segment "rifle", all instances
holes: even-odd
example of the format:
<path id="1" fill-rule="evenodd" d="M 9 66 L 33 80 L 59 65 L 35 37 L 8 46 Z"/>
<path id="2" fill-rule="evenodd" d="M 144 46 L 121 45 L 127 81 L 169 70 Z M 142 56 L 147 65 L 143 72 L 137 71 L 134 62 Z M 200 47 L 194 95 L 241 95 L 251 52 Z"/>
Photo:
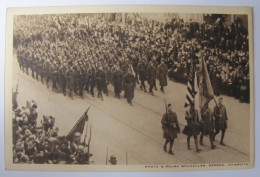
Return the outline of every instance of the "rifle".
<path id="1" fill-rule="evenodd" d="M 90 136 L 88 142 L 88 154 L 89 156 L 90 147 L 91 135 L 91 123 L 90 125 Z"/>
<path id="2" fill-rule="evenodd" d="M 108 147 L 107 147 L 106 160 L 106 164 L 107 166 L 108 158 Z"/>
<path id="3" fill-rule="evenodd" d="M 164 99 L 165 104 L 166 114 L 168 113 L 167 104 L 166 103 L 166 99 Z"/>
<path id="4" fill-rule="evenodd" d="M 19 80 L 18 80 L 16 88 L 16 92 L 15 92 L 17 95 L 18 91 Z"/>

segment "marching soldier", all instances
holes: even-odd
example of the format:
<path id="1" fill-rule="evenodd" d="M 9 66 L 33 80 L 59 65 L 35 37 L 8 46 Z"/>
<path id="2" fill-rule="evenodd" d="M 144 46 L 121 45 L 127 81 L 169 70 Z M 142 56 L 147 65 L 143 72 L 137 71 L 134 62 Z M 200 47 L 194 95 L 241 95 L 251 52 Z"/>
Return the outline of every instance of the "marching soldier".
<path id="1" fill-rule="evenodd" d="M 70 68 L 68 68 L 66 72 L 65 77 L 66 78 L 69 91 L 69 97 L 71 97 L 73 99 L 72 93 L 73 89 L 74 82 L 73 69 L 71 66 Z"/>
<path id="2" fill-rule="evenodd" d="M 38 56 L 36 56 L 34 65 L 36 76 L 35 75 L 37 82 L 39 79 L 39 73 L 40 75 L 39 71 L 40 71 L 39 67 L 38 63 L 39 65 L 39 60 L 40 60 Z"/>
<path id="3" fill-rule="evenodd" d="M 91 68 L 87 67 L 85 73 L 85 89 L 87 92 L 88 93 L 89 93 L 90 81 L 90 76 Z"/>
<path id="4" fill-rule="evenodd" d="M 168 68 L 166 64 L 165 65 L 164 60 L 162 60 L 160 66 L 159 64 L 157 73 L 161 88 L 160 89 L 164 94 L 164 87 L 167 86 L 167 80 Z"/>
<path id="5" fill-rule="evenodd" d="M 155 95 L 153 93 L 153 90 L 152 90 L 154 86 L 154 81 L 156 77 L 156 71 L 154 67 L 153 66 L 152 62 L 149 62 L 148 68 L 147 71 L 147 80 L 150 87 L 149 88 L 149 92 L 151 95 Z"/>
<path id="6" fill-rule="evenodd" d="M 29 59 L 30 55 L 29 57 L 30 53 L 28 52 L 27 52 L 24 57 L 23 59 L 23 63 L 26 70 L 26 74 L 29 75 L 29 70 L 28 72 L 29 66 Z"/>
<path id="7" fill-rule="evenodd" d="M 79 94 L 83 99 L 83 92 L 85 84 L 86 78 L 85 72 L 86 73 L 85 69 L 81 68 L 78 74 L 78 82 L 79 90 Z"/>
<path id="8" fill-rule="evenodd" d="M 158 74 L 156 73 L 158 69 L 158 65 L 159 65 L 155 57 L 152 59 L 153 66 L 155 70 L 155 76 Z M 156 76 L 153 81 L 154 83 L 153 88 L 154 86 L 155 90 L 157 90 L 156 81 Z"/>
<path id="9" fill-rule="evenodd" d="M 66 76 L 66 66 L 65 65 L 61 65 L 61 67 L 59 69 L 59 78 L 60 88 L 64 96 L 66 96 L 66 83 L 67 85 L 65 74 Z"/>
<path id="10" fill-rule="evenodd" d="M 105 65 L 104 69 L 103 73 L 104 71 L 105 78 L 103 78 L 103 89 L 104 95 L 105 93 L 108 97 L 108 88 L 107 87 L 110 81 L 111 76 L 111 72 L 109 67 L 106 65 Z"/>
<path id="11" fill-rule="evenodd" d="M 37 72 L 37 68 L 36 67 L 37 63 L 37 59 L 34 53 L 32 56 L 31 65 L 32 77 L 35 78 L 36 78 L 36 75 L 38 75 Z"/>
<path id="12" fill-rule="evenodd" d="M 43 65 L 44 71 L 44 75 L 46 76 L 44 76 L 46 80 L 47 89 L 48 88 L 49 88 L 50 74 L 50 64 L 48 59 Z"/>
<path id="13" fill-rule="evenodd" d="M 203 146 L 204 146 L 203 142 L 203 138 L 205 135 L 209 135 L 211 147 L 213 150 L 216 147 L 213 142 L 214 134 L 214 124 L 213 115 L 211 110 L 208 106 L 208 104 L 207 102 L 201 110 L 201 116 L 202 128 L 202 132 L 200 138 L 200 145 Z"/>
<path id="14" fill-rule="evenodd" d="M 74 81 L 73 85 L 73 89 L 75 94 L 78 95 L 78 78 L 79 68 L 75 66 L 73 68 L 73 76 L 74 80 L 73 78 Z"/>
<path id="15" fill-rule="evenodd" d="M 215 126 L 216 132 L 215 132 L 213 140 L 215 141 L 215 137 L 220 131 L 221 129 L 221 139 L 220 144 L 224 146 L 225 146 L 224 142 L 223 142 L 225 134 L 225 132 L 227 127 L 227 123 L 228 117 L 227 118 L 226 108 L 224 104 L 223 106 L 223 99 L 221 96 L 219 99 L 219 104 L 214 107 L 213 115 L 215 119 Z"/>
<path id="16" fill-rule="evenodd" d="M 103 96 L 102 93 L 104 85 L 105 79 L 105 74 L 103 70 L 102 66 L 100 66 L 97 71 L 96 74 L 96 83 L 98 92 L 98 96 L 97 97 L 102 99 L 100 100 L 103 100 Z"/>
<path id="17" fill-rule="evenodd" d="M 120 100 L 120 95 L 122 87 L 123 74 L 122 73 L 120 70 L 120 69 L 117 65 L 115 69 L 117 70 L 113 73 L 114 89 L 115 97 L 119 98 Z"/>
<path id="18" fill-rule="evenodd" d="M 40 61 L 39 59 L 37 65 L 39 74 L 41 78 L 41 82 L 43 85 L 44 81 L 43 78 L 44 80 L 44 61 L 42 58 Z"/>
<path id="19" fill-rule="evenodd" d="M 185 118 L 187 122 L 187 124 L 184 129 L 183 132 L 183 133 L 187 135 L 187 146 L 188 150 L 191 150 L 190 145 L 190 139 L 193 135 L 194 139 L 197 153 L 198 152 L 202 150 L 200 148 L 199 150 L 197 137 L 198 136 L 200 132 L 199 127 L 199 118 L 198 111 L 194 108 L 194 104 L 190 104 L 190 109 L 185 112 Z"/>
<path id="20" fill-rule="evenodd" d="M 135 75 L 136 83 L 139 84 L 138 75 L 138 68 L 137 70 L 139 60 L 137 56 L 136 57 L 135 53 L 132 61 L 132 66 L 135 73 Z"/>
<path id="21" fill-rule="evenodd" d="M 96 73 L 95 68 L 96 67 L 92 66 L 89 71 L 88 76 L 89 76 L 90 90 L 91 95 L 94 97 L 94 88 L 96 84 L 96 80 L 95 77 Z"/>
<path id="22" fill-rule="evenodd" d="M 145 82 L 147 75 L 147 67 L 145 63 L 145 59 L 143 59 L 142 58 L 141 63 L 138 64 L 137 68 L 139 76 L 139 78 L 141 82 L 140 88 L 145 90 L 144 91 L 144 92 L 148 92 L 146 90 Z"/>
<path id="23" fill-rule="evenodd" d="M 125 75 L 123 79 L 123 84 L 125 91 L 125 95 L 127 99 L 127 101 L 132 107 L 132 100 L 134 97 L 135 80 L 135 78 L 130 67 L 129 66 L 128 71 Z"/>
<path id="24" fill-rule="evenodd" d="M 168 104 L 167 107 L 167 111 L 163 116 L 161 121 L 162 127 L 164 133 L 163 136 L 166 140 L 164 145 L 163 147 L 165 152 L 167 152 L 167 147 L 168 143 L 170 143 L 169 154 L 175 155 L 174 154 L 172 151 L 172 147 L 174 142 L 175 141 L 173 140 L 177 138 L 177 134 L 180 133 L 180 129 L 178 121 L 177 114 L 171 109 L 173 109 L 171 104 Z"/>
<path id="25" fill-rule="evenodd" d="M 50 67 L 50 77 L 52 81 L 52 90 L 57 90 L 57 86 L 58 76 L 57 66 L 58 65 L 54 64 Z"/>

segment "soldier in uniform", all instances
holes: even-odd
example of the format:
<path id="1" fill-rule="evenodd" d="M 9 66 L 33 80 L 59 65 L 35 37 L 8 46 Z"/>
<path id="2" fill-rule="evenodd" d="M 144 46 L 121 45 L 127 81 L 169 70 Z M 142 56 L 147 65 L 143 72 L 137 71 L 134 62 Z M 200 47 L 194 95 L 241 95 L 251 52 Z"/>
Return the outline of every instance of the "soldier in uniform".
<path id="1" fill-rule="evenodd" d="M 65 77 L 66 78 L 69 91 L 69 96 L 73 99 L 72 93 L 73 89 L 74 82 L 73 69 L 71 66 L 70 68 L 68 68 L 66 72 Z"/>
<path id="2" fill-rule="evenodd" d="M 92 65 L 89 71 L 88 76 L 89 76 L 90 90 L 91 95 L 94 97 L 94 88 L 96 84 L 95 74 L 96 75 L 95 67 Z"/>
<path id="3" fill-rule="evenodd" d="M 103 79 L 103 89 L 104 95 L 105 93 L 108 97 L 108 88 L 107 87 L 110 81 L 111 76 L 111 72 L 109 67 L 106 65 L 105 65 L 104 69 L 103 73 L 104 71 L 105 77 Z"/>
<path id="4" fill-rule="evenodd" d="M 151 95 L 155 95 L 153 93 L 153 90 L 152 90 L 154 86 L 154 81 L 156 77 L 156 71 L 154 67 L 153 66 L 152 62 L 149 62 L 148 68 L 147 71 L 147 80 L 150 87 L 149 88 L 149 92 Z"/>
<path id="5" fill-rule="evenodd" d="M 178 121 L 177 114 L 171 109 L 173 109 L 171 104 L 168 104 L 167 107 L 167 111 L 163 116 L 161 121 L 162 127 L 164 133 L 163 136 L 166 140 L 164 145 L 163 147 L 165 152 L 167 152 L 167 144 L 170 143 L 170 147 L 168 152 L 173 155 L 172 148 L 174 142 L 175 141 L 173 140 L 177 138 L 177 134 L 180 133 L 180 129 Z"/>
<path id="6" fill-rule="evenodd" d="M 157 75 L 158 65 L 159 65 L 158 62 L 157 63 L 155 56 L 152 60 L 153 66 L 155 70 L 155 76 Z M 156 81 L 156 77 L 155 77 L 153 81 L 154 83 L 153 88 L 154 86 L 155 90 L 157 90 Z"/>
<path id="7" fill-rule="evenodd" d="M 97 97 L 100 98 L 102 99 L 100 100 L 103 100 L 103 96 L 102 93 L 104 85 L 105 79 L 105 74 L 103 70 L 102 66 L 99 66 L 99 67 L 96 73 L 96 82 L 98 93 Z"/>
<path id="8" fill-rule="evenodd" d="M 227 126 L 227 121 L 228 119 L 225 105 L 223 105 L 223 99 L 221 96 L 219 99 L 219 104 L 214 107 L 213 115 L 215 119 L 215 126 L 216 132 L 215 132 L 213 140 L 215 140 L 215 136 L 220 132 L 220 129 L 222 133 L 221 134 L 221 139 L 220 144 L 224 146 L 225 146 L 224 141 L 223 143 L 225 133 Z"/>
<path id="9" fill-rule="evenodd" d="M 66 67 L 64 64 L 60 66 L 59 71 L 59 82 L 60 88 L 64 96 L 66 96 L 66 82 L 67 84 L 66 80 L 66 76 L 65 78 L 66 72 Z"/>
<path id="10" fill-rule="evenodd" d="M 161 88 L 160 89 L 164 94 L 164 86 L 167 86 L 167 78 L 168 70 L 167 66 L 164 62 L 164 60 L 162 60 L 160 66 L 159 64 L 157 73 Z"/>
<path id="11" fill-rule="evenodd" d="M 213 142 L 214 134 L 214 124 L 213 115 L 211 110 L 208 106 L 208 104 L 207 102 L 201 110 L 201 116 L 202 128 L 202 132 L 200 138 L 200 145 L 203 146 L 204 146 L 203 142 L 203 138 L 205 135 L 209 135 L 211 147 L 213 150 L 216 147 Z"/>
<path id="12" fill-rule="evenodd" d="M 58 75 L 57 66 L 58 65 L 54 64 L 50 67 L 50 76 L 52 83 L 52 90 L 57 90 Z"/>
<path id="13" fill-rule="evenodd" d="M 37 63 L 37 59 L 35 55 L 36 54 L 32 54 L 31 66 L 32 76 L 33 78 L 37 78 L 34 76 L 37 75 L 37 68 L 36 67 Z"/>
<path id="14" fill-rule="evenodd" d="M 89 93 L 90 79 L 90 75 L 91 69 L 88 65 L 86 68 L 85 77 L 85 89 L 87 92 L 88 93 Z"/>
<path id="15" fill-rule="evenodd" d="M 82 67 L 78 73 L 78 79 L 77 77 L 78 81 L 79 90 L 79 94 L 83 99 L 83 92 L 85 84 L 86 79 L 85 72 L 85 71 Z"/>
<path id="16" fill-rule="evenodd" d="M 40 60 L 38 56 L 37 55 L 34 61 L 34 68 L 36 75 L 35 77 L 38 82 L 39 78 L 38 75 L 39 77 L 39 66 L 38 68 L 39 64 L 38 66 L 39 60 Z"/>
<path id="17" fill-rule="evenodd" d="M 135 75 L 136 83 L 139 84 L 138 75 L 138 68 L 137 70 L 139 60 L 137 56 L 134 54 L 134 56 L 132 60 L 132 66 L 135 73 Z"/>
<path id="18" fill-rule="evenodd" d="M 129 66 L 128 71 L 124 76 L 123 80 L 123 84 L 125 92 L 125 95 L 127 99 L 127 101 L 132 107 L 132 100 L 134 97 L 135 80 L 135 78 L 130 67 Z"/>
<path id="19" fill-rule="evenodd" d="M 139 63 L 137 67 L 139 78 L 141 82 L 140 88 L 143 89 L 144 89 L 145 93 L 146 91 L 145 81 L 147 78 L 146 79 L 147 75 L 147 67 L 145 63 L 145 59 L 143 59 L 142 58 L 141 63 Z"/>
<path id="20" fill-rule="evenodd" d="M 73 79 L 74 81 L 73 86 L 73 90 L 76 95 L 78 95 L 78 78 L 79 68 L 76 66 L 74 66 L 73 69 Z"/>
<path id="21" fill-rule="evenodd" d="M 43 85 L 44 81 L 44 61 L 42 58 L 40 61 L 39 59 L 37 65 L 39 74 L 41 78 L 41 82 Z"/>
<path id="22" fill-rule="evenodd" d="M 26 74 L 29 75 L 29 70 L 28 72 L 29 68 L 29 59 L 30 55 L 29 57 L 30 53 L 28 52 L 27 52 L 24 57 L 23 59 L 23 63 L 26 70 Z"/>
<path id="23" fill-rule="evenodd" d="M 44 70 L 44 75 L 46 82 L 47 88 L 49 88 L 50 74 L 50 64 L 48 59 L 47 62 L 46 60 L 43 66 Z"/>
<path id="24" fill-rule="evenodd" d="M 114 88 L 115 97 L 119 98 L 120 100 L 120 95 L 122 87 L 123 74 L 122 73 L 120 70 L 119 66 L 116 66 L 115 71 L 113 74 Z"/>
<path id="25" fill-rule="evenodd" d="M 200 148 L 199 150 L 197 137 L 198 136 L 200 132 L 199 127 L 199 118 L 198 111 L 194 108 L 194 104 L 192 102 L 190 105 L 190 109 L 185 112 L 185 120 L 187 121 L 187 125 L 185 127 L 183 131 L 184 134 L 187 135 L 187 146 L 188 150 L 191 150 L 190 145 L 190 139 L 193 135 L 194 139 L 197 153 L 198 152 L 202 150 Z"/>

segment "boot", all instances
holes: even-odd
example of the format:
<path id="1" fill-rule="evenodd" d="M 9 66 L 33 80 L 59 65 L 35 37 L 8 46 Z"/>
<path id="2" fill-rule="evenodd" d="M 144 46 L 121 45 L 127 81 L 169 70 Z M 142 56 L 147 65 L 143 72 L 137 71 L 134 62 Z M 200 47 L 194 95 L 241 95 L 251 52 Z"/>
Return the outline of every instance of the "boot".
<path id="1" fill-rule="evenodd" d="M 204 146 L 203 141 L 203 136 L 201 134 L 200 139 L 200 145 L 203 146 Z"/>
<path id="2" fill-rule="evenodd" d="M 199 150 L 198 144 L 198 140 L 196 138 L 195 141 L 196 151 L 199 152 L 202 150 L 200 148 Z"/>
<path id="3" fill-rule="evenodd" d="M 190 150 L 191 150 L 190 145 L 190 137 L 188 135 L 187 140 L 187 149 Z"/>
<path id="4" fill-rule="evenodd" d="M 163 147 L 165 152 L 167 152 L 167 149 L 165 145 Z"/>
<path id="5" fill-rule="evenodd" d="M 226 146 L 223 142 L 224 137 L 224 133 L 222 132 L 221 136 L 221 140 L 220 143 L 222 146 Z"/>
<path id="6" fill-rule="evenodd" d="M 170 148 L 169 153 L 169 154 L 174 155 L 174 154 Z"/>
<path id="7" fill-rule="evenodd" d="M 213 137 L 212 136 L 210 137 L 211 149 L 215 149 L 216 146 L 213 144 Z"/>

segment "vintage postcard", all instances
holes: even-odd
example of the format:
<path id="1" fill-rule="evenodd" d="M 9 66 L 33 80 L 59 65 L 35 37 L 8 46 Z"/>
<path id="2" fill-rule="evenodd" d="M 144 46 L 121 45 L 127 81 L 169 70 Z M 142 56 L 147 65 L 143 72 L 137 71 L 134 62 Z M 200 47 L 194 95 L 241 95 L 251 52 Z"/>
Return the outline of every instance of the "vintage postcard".
<path id="1" fill-rule="evenodd" d="M 80 6 L 11 8 L 7 9 L 6 27 L 5 82 L 5 170 L 44 171 L 183 171 L 245 169 L 254 167 L 254 71 L 252 8 L 248 7 L 180 6 L 125 6 Z"/>

